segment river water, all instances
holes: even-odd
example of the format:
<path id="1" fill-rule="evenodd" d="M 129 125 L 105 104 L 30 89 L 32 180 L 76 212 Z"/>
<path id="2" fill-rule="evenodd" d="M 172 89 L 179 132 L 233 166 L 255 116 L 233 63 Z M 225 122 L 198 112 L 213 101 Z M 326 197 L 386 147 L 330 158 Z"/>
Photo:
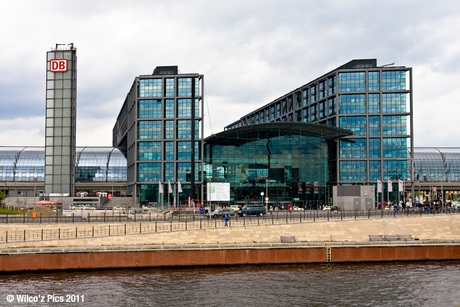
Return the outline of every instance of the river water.
<path id="1" fill-rule="evenodd" d="M 201 306 L 394 306 L 460 306 L 460 262 L 420 262 L 414 263 L 345 264 L 319 265 L 282 265 L 163 269 L 121 270 L 78 272 L 68 272 L 0 275 L 0 306 Z"/>

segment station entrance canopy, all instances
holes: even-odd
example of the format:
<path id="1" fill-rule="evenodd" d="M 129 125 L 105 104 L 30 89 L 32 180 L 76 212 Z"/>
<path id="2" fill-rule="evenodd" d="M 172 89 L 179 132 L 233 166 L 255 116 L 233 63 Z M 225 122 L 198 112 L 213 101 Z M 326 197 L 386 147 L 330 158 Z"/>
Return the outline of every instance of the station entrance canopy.
<path id="1" fill-rule="evenodd" d="M 336 127 L 318 124 L 298 122 L 271 122 L 269 123 L 255 124 L 236 128 L 224 131 L 220 133 L 210 136 L 204 140 L 206 144 L 217 145 L 231 145 L 238 146 L 249 142 L 276 137 L 288 135 L 297 135 L 315 137 L 329 140 L 341 138 L 347 136 L 353 135 L 353 132 L 348 130 Z"/>

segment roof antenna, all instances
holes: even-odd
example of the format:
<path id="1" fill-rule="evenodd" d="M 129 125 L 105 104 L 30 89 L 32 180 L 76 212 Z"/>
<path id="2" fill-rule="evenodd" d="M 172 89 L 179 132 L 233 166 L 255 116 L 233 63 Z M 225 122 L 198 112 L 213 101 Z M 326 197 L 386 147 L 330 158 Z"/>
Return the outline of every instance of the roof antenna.
<path id="1" fill-rule="evenodd" d="M 387 64 L 380 66 L 383 67 L 391 66 L 395 65 L 395 63 L 394 61 L 393 63 Z"/>

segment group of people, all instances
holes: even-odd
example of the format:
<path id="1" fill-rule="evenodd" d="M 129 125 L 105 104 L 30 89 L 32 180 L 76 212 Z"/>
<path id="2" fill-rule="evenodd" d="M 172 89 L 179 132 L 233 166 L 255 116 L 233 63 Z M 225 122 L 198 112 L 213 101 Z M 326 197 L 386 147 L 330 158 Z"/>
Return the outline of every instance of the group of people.
<path id="1" fill-rule="evenodd" d="M 411 207 L 411 203 L 409 201 L 405 202 L 402 199 L 399 203 L 395 201 L 391 201 L 387 202 L 383 201 L 384 202 L 378 202 L 377 207 L 379 210 L 387 208 L 394 208 L 395 211 L 399 211 L 400 209 L 404 211 L 408 208 Z"/>

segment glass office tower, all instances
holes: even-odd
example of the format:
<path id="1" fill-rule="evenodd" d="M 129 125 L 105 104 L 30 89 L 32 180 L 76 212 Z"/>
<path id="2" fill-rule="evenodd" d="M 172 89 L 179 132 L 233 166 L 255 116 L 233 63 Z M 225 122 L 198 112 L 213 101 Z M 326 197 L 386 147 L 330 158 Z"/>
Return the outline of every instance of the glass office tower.
<path id="1" fill-rule="evenodd" d="M 239 120 L 227 126 L 226 130 L 249 125 L 268 122 L 297 122 L 316 123 L 338 127 L 353 131 L 354 135 L 338 141 L 335 151 L 329 157 L 329 184 L 375 184 L 378 179 L 386 183 L 391 179 L 395 185 L 392 191 L 397 191 L 397 179 L 412 181 L 411 166 L 413 147 L 412 79 L 412 68 L 391 65 L 379 66 L 374 58 L 365 60 L 353 60 L 326 74 L 286 94 L 272 102 L 244 116 Z"/>
<path id="2" fill-rule="evenodd" d="M 76 51 L 73 44 L 65 45 L 57 44 L 55 49 L 47 52 L 46 96 L 45 149 L 45 195 L 52 196 L 74 196 L 75 187 L 75 168 L 76 134 L 76 66 L 77 62 Z"/>
<path id="3" fill-rule="evenodd" d="M 125 100 L 113 130 L 113 146 L 118 148 L 127 156 L 128 166 L 128 195 L 132 195 L 137 206 L 150 203 L 165 205 L 172 205 L 187 198 L 196 199 L 201 199 L 202 188 L 203 106 L 202 100 L 203 84 L 203 75 L 195 74 L 178 74 L 178 66 L 163 66 L 155 69 L 152 75 L 143 75 L 136 78 Z M 179 181 L 181 185 L 182 193 L 177 193 Z"/>

